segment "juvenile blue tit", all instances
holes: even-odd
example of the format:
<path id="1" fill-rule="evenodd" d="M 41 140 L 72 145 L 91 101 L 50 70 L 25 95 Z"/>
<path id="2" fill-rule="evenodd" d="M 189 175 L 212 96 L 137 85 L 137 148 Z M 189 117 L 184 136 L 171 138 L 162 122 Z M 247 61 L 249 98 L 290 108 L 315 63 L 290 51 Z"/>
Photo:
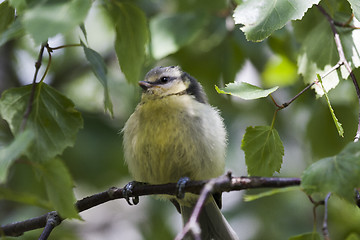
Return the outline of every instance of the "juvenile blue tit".
<path id="1" fill-rule="evenodd" d="M 192 180 L 204 180 L 217 177 L 224 173 L 227 136 L 223 121 L 217 109 L 209 105 L 203 88 L 196 80 L 177 66 L 157 67 L 147 73 L 144 80 L 138 83 L 143 90 L 141 101 L 125 125 L 123 132 L 125 161 L 128 165 L 129 170 L 135 180 L 152 184 L 163 184 L 177 181 L 181 178 L 187 177 Z M 212 196 L 203 209 L 199 218 L 202 239 L 238 239 L 236 235 L 221 213 L 215 200 Z M 198 197 L 194 194 L 186 193 L 184 199 L 170 199 L 179 203 L 184 224 L 188 221 Z"/>

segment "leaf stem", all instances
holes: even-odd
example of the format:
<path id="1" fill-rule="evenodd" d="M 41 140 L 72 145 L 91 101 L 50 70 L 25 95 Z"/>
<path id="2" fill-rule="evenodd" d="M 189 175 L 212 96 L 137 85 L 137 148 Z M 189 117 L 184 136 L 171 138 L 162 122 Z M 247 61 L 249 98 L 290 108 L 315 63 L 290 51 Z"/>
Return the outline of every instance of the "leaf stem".
<path id="1" fill-rule="evenodd" d="M 52 50 L 50 51 L 55 50 L 56 50 L 69 47 L 80 47 L 83 45 L 79 44 L 65 44 L 67 45 L 63 45 L 56 47 L 50 47 L 48 48 Z"/>
<path id="2" fill-rule="evenodd" d="M 316 232 L 317 217 L 316 210 L 319 205 L 324 205 L 324 201 L 323 200 L 321 201 L 315 201 L 309 194 L 308 197 L 311 202 L 314 206 L 313 207 L 313 214 L 314 222 L 313 231 Z"/>
<path id="3" fill-rule="evenodd" d="M 278 111 L 282 109 L 280 109 L 279 108 L 275 110 L 272 121 L 271 125 L 271 129 L 275 128 L 274 127 L 275 122 L 277 114 Z"/>
<path id="4" fill-rule="evenodd" d="M 53 49 L 49 47 L 48 43 L 46 46 L 46 47 L 48 54 L 49 58 L 47 66 L 43 75 L 40 81 L 41 82 L 43 82 L 50 68 L 52 57 L 52 55 L 51 54 Z"/>
<path id="5" fill-rule="evenodd" d="M 39 53 L 38 58 L 35 64 L 35 71 L 32 83 L 32 87 L 28 103 L 23 117 L 22 122 L 20 126 L 19 131 L 20 132 L 24 131 L 27 122 L 29 117 L 32 110 L 33 103 L 35 94 L 36 86 L 36 81 L 39 70 L 42 64 L 43 53 L 45 48 L 48 44 L 47 42 L 46 42 L 42 44 Z"/>
<path id="6" fill-rule="evenodd" d="M 271 95 L 269 96 L 273 99 L 272 100 L 278 109 L 281 110 L 287 107 L 294 101 L 299 97 L 305 92 L 310 89 L 313 85 L 317 83 L 318 81 L 316 78 L 314 81 L 307 86 L 292 98 L 287 102 L 284 103 L 280 105 L 279 106 Z M 343 65 L 343 62 L 339 61 L 331 68 L 325 73 L 321 77 L 321 78 L 325 78 L 326 77 L 333 72 L 338 69 Z"/>
<path id="7" fill-rule="evenodd" d="M 353 25 L 350 25 L 350 24 L 352 21 L 354 17 L 354 14 L 352 14 L 348 20 L 344 23 L 336 21 L 334 21 L 334 24 L 337 26 L 345 28 L 358 29 L 360 29 L 360 27 L 357 27 Z"/>
<path id="8" fill-rule="evenodd" d="M 42 83 L 44 80 L 50 68 L 52 58 L 51 57 L 51 53 L 55 50 L 56 50 L 68 47 L 77 47 L 82 45 L 80 44 L 72 44 L 62 45 L 54 48 L 49 46 L 48 42 L 44 42 L 41 46 L 38 56 L 38 58 L 35 64 L 35 71 L 32 83 L 32 87 L 29 99 L 23 118 L 20 126 L 19 131 L 20 132 L 24 131 L 26 124 L 31 113 L 35 96 L 36 86 L 37 86 L 36 81 L 38 74 L 42 64 L 44 50 L 46 47 L 49 56 L 49 60 L 47 66 L 43 75 L 40 81 L 38 82 Z"/>

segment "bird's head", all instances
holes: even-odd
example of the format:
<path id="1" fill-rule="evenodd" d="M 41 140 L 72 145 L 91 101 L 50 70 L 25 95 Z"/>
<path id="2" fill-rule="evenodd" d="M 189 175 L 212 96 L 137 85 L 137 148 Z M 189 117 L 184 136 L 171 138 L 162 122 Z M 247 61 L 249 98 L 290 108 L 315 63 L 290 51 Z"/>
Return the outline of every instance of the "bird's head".
<path id="1" fill-rule="evenodd" d="M 140 81 L 139 84 L 143 91 L 143 97 L 153 99 L 163 98 L 168 96 L 181 95 L 187 94 L 192 96 L 198 101 L 202 103 L 207 103 L 207 99 L 201 85 L 197 81 L 197 80 L 185 72 L 178 66 L 171 66 L 167 67 L 156 67 L 149 71 L 146 75 L 144 81 Z"/>

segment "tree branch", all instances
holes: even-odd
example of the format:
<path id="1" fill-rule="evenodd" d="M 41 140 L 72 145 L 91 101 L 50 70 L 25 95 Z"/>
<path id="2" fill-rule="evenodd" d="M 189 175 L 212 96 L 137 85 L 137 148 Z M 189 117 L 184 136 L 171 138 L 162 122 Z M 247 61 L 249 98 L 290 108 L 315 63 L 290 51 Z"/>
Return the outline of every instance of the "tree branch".
<path id="1" fill-rule="evenodd" d="M 324 78 L 332 72 L 339 69 L 343 64 L 349 73 L 356 91 L 359 103 L 359 109 L 360 109 L 360 89 L 356 77 L 351 68 L 350 63 L 346 59 L 342 45 L 340 37 L 336 29 L 336 26 L 349 28 L 356 29 L 360 29 L 349 24 L 353 20 L 353 16 L 349 18 L 349 20 L 345 23 L 341 23 L 336 21 L 328 14 L 324 8 L 319 5 L 316 6 L 322 14 L 326 17 L 330 25 L 332 31 L 339 56 L 339 60 L 336 65 L 335 65 L 320 78 Z M 317 81 L 316 80 L 307 86 L 290 100 L 280 105 L 276 103 L 275 99 L 270 95 L 272 100 L 278 109 L 276 110 L 280 110 L 288 106 L 305 92 L 313 86 Z M 360 110 L 359 110 L 358 125 L 356 134 L 354 138 L 354 142 L 359 141 L 360 137 Z"/>
<path id="2" fill-rule="evenodd" d="M 49 236 L 53 229 L 63 221 L 56 211 L 52 211 L 54 212 L 49 212 L 47 215 L 46 224 L 42 233 L 40 237 L 39 236 L 39 240 L 46 240 Z"/>
<path id="3" fill-rule="evenodd" d="M 257 188 L 277 188 L 300 185 L 300 178 L 279 178 L 271 177 L 273 178 L 257 177 L 231 177 L 228 173 L 227 175 L 218 177 L 211 180 L 197 181 L 189 181 L 184 188 L 184 192 L 189 192 L 199 194 L 207 183 L 214 180 L 214 192 L 226 192 Z M 0 226 L 0 235 L 9 236 L 19 236 L 28 231 L 45 227 L 49 217 L 49 213 L 48 213 L 41 216 L 23 221 Z M 80 213 L 81 212 L 112 200 L 124 198 L 126 197 L 122 188 L 113 187 L 106 191 L 89 196 L 77 201 L 75 205 Z M 162 194 L 173 195 L 177 195 L 177 183 L 171 183 L 167 184 L 156 185 L 144 184 L 138 184 L 134 186 L 131 192 L 126 196 L 131 197 Z"/>
<path id="4" fill-rule="evenodd" d="M 360 89 L 355 76 L 348 61 L 346 59 L 342 45 L 339 34 L 338 33 L 336 29 L 336 23 L 332 18 L 325 10 L 324 8 L 319 5 L 317 5 L 317 6 L 320 11 L 327 19 L 330 25 L 332 31 L 339 56 L 339 62 L 343 64 L 349 73 L 355 88 L 357 95 L 359 103 L 359 109 L 360 107 Z M 359 141 L 360 135 L 360 112 L 359 110 L 358 127 L 354 140 L 354 142 L 355 142 Z"/>
<path id="5" fill-rule="evenodd" d="M 308 85 L 302 90 L 292 98 L 288 101 L 280 105 L 277 104 L 274 98 L 270 95 L 271 98 L 274 103 L 278 109 L 279 110 L 283 109 L 287 107 L 294 101 L 299 97 L 305 92 L 310 89 L 313 85 L 317 83 L 318 81 L 316 78 L 313 82 Z M 321 78 L 325 78 L 326 77 L 331 73 L 335 71 L 341 67 L 344 63 L 340 61 L 339 61 L 331 68 L 325 73 L 321 76 Z"/>
<path id="6" fill-rule="evenodd" d="M 328 219 L 328 202 L 331 195 L 331 193 L 328 193 L 324 201 L 324 214 L 323 225 L 322 229 L 324 238 L 326 240 L 330 240 L 330 238 L 328 228 L 328 223 L 327 225 Z"/>
<path id="7" fill-rule="evenodd" d="M 191 232 L 196 240 L 200 240 L 201 238 L 200 234 L 201 230 L 199 231 L 200 227 L 198 223 L 198 219 L 200 215 L 202 209 L 211 193 L 215 192 L 214 191 L 214 187 L 217 179 L 212 179 L 205 185 L 194 208 L 193 212 L 189 220 L 185 225 L 182 231 L 176 236 L 175 240 L 182 240 L 188 232 Z M 231 175 L 228 175 L 229 178 L 231 178 Z"/>

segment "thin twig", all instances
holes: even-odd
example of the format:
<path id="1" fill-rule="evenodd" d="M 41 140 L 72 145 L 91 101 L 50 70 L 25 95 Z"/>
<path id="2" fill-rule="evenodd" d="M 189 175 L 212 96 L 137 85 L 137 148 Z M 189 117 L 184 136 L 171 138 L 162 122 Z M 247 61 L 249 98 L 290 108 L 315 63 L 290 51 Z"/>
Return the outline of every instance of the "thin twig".
<path id="1" fill-rule="evenodd" d="M 355 76 L 351 67 L 349 63 L 346 59 L 340 37 L 336 29 L 335 23 L 331 16 L 326 12 L 324 8 L 319 5 L 317 5 L 318 9 L 324 14 L 327 19 L 329 23 L 334 36 L 335 43 L 336 45 L 340 60 L 339 60 L 345 67 L 349 73 L 355 88 L 357 95 L 359 103 L 359 107 L 360 109 L 360 89 Z M 355 142 L 359 141 L 360 135 L 360 111 L 359 109 L 358 127 L 354 140 L 354 142 Z"/>
<path id="2" fill-rule="evenodd" d="M 358 207 L 359 209 L 360 207 L 360 196 L 359 189 L 355 189 L 355 198 L 356 204 Z"/>
<path id="3" fill-rule="evenodd" d="M 36 86 L 36 81 L 39 70 L 42 64 L 42 61 L 44 49 L 45 48 L 47 44 L 48 46 L 47 42 L 42 44 L 39 53 L 38 58 L 35 64 L 35 72 L 33 77 L 32 86 L 32 87 L 30 95 L 26 109 L 23 117 L 22 122 L 20 126 L 19 131 L 20 132 L 24 131 L 28 119 L 32 110 L 33 103 L 35 94 Z"/>
<path id="4" fill-rule="evenodd" d="M 67 45 L 63 45 L 56 47 L 50 47 L 51 50 L 56 50 L 69 47 L 80 47 L 83 45 L 79 44 L 65 44 Z"/>
<path id="5" fill-rule="evenodd" d="M 47 240 L 50 235 L 50 234 L 54 228 L 60 224 L 62 220 L 61 218 L 56 211 L 54 211 L 47 214 L 47 219 L 46 224 L 42 233 L 39 238 L 39 240 Z"/>
<path id="6" fill-rule="evenodd" d="M 41 45 L 41 47 L 39 53 L 38 58 L 35 64 L 35 71 L 32 83 L 32 87 L 29 99 L 23 118 L 20 126 L 19 131 L 20 132 L 24 131 L 26 124 L 31 113 L 35 95 L 36 87 L 37 86 L 36 81 L 40 68 L 41 68 L 44 50 L 46 48 L 48 53 L 49 59 L 47 66 L 43 75 L 40 81 L 41 83 L 44 80 L 50 68 L 51 62 L 51 53 L 55 50 L 56 50 L 68 47 L 78 47 L 82 45 L 80 44 L 69 44 L 56 47 L 50 47 L 48 43 L 46 42 Z"/>
<path id="7" fill-rule="evenodd" d="M 349 63 L 346 60 L 339 35 L 336 30 L 335 25 L 338 26 L 351 28 L 355 29 L 359 29 L 359 28 L 349 25 L 353 18 L 350 18 L 346 23 L 342 23 L 334 21 L 331 17 L 322 7 L 318 5 L 319 10 L 325 15 L 330 23 L 339 55 L 340 60 L 330 69 L 325 74 L 320 77 L 324 78 L 334 71 L 340 68 L 343 64 L 349 72 L 355 87 L 359 100 L 359 106 L 360 104 L 360 90 L 354 74 L 353 73 Z M 280 105 L 276 103 L 276 102 L 270 94 L 271 99 L 279 110 L 286 108 L 288 106 L 305 92 L 311 88 L 315 83 L 316 85 L 317 80 L 313 80 L 315 81 L 311 83 L 287 102 Z M 354 141 L 358 141 L 360 137 L 360 112 L 359 114 L 359 121 L 358 130 Z"/>
<path id="8" fill-rule="evenodd" d="M 323 225 L 322 229 L 324 238 L 326 240 L 330 240 L 330 238 L 328 228 L 327 221 L 328 223 L 328 202 L 331 195 L 331 193 L 328 193 L 324 201 L 324 214 Z"/>
<path id="9" fill-rule="evenodd" d="M 53 49 L 47 44 L 46 47 L 48 53 L 48 57 L 49 57 L 48 63 L 46 67 L 45 71 L 40 81 L 41 82 L 43 82 L 50 68 L 51 63 L 52 59 L 52 55 L 51 54 Z"/>
<path id="10" fill-rule="evenodd" d="M 216 182 L 216 179 L 212 179 L 205 185 L 194 208 L 193 213 L 192 213 L 190 218 L 186 224 L 185 225 L 182 231 L 176 236 L 175 240 L 179 240 L 184 239 L 185 235 L 190 232 L 192 233 L 195 239 L 201 239 L 200 234 L 198 220 L 199 217 L 202 209 L 207 200 L 210 195 L 214 190 L 214 186 Z"/>
<path id="11" fill-rule="evenodd" d="M 314 206 L 313 205 L 313 210 L 314 226 L 314 231 L 316 231 L 316 227 L 317 219 L 316 210 L 318 206 L 323 205 L 324 205 L 325 201 L 324 203 L 324 200 L 319 201 L 315 201 L 309 194 L 308 197 L 311 202 Z"/>
<path id="12" fill-rule="evenodd" d="M 270 96 L 272 100 L 278 109 L 279 110 L 283 109 L 287 107 L 294 101 L 299 97 L 305 92 L 310 89 L 313 85 L 317 83 L 318 80 L 316 78 L 313 82 L 308 85 L 302 90 L 287 102 L 283 103 L 282 105 L 278 105 L 274 99 L 270 94 Z M 338 69 L 343 65 L 343 62 L 339 61 L 331 68 L 321 76 L 321 78 L 325 78 L 326 77 L 333 72 Z"/>
<path id="13" fill-rule="evenodd" d="M 237 191 L 246 189 L 261 188 L 277 188 L 300 185 L 300 178 L 275 178 L 253 177 L 233 177 L 229 178 L 227 174 L 226 177 L 222 176 L 216 179 L 214 187 L 217 192 L 222 192 Z M 89 196 L 77 201 L 75 205 L 78 211 L 81 212 L 89 209 L 112 200 L 125 198 L 123 188 L 117 188 L 113 187 L 106 191 Z M 0 235 L 9 236 L 19 236 L 28 231 L 45 227 L 48 214 L 46 214 L 41 216 L 23 221 L 0 226 Z M 127 197 L 132 197 L 150 195 L 156 195 L 160 194 L 175 195 L 177 194 L 177 183 L 171 183 L 167 184 L 156 185 L 142 184 L 135 185 L 131 192 Z M 189 181 L 184 188 L 183 191 L 198 194 L 200 193 L 202 189 L 210 180 L 206 180 L 202 181 Z"/>

